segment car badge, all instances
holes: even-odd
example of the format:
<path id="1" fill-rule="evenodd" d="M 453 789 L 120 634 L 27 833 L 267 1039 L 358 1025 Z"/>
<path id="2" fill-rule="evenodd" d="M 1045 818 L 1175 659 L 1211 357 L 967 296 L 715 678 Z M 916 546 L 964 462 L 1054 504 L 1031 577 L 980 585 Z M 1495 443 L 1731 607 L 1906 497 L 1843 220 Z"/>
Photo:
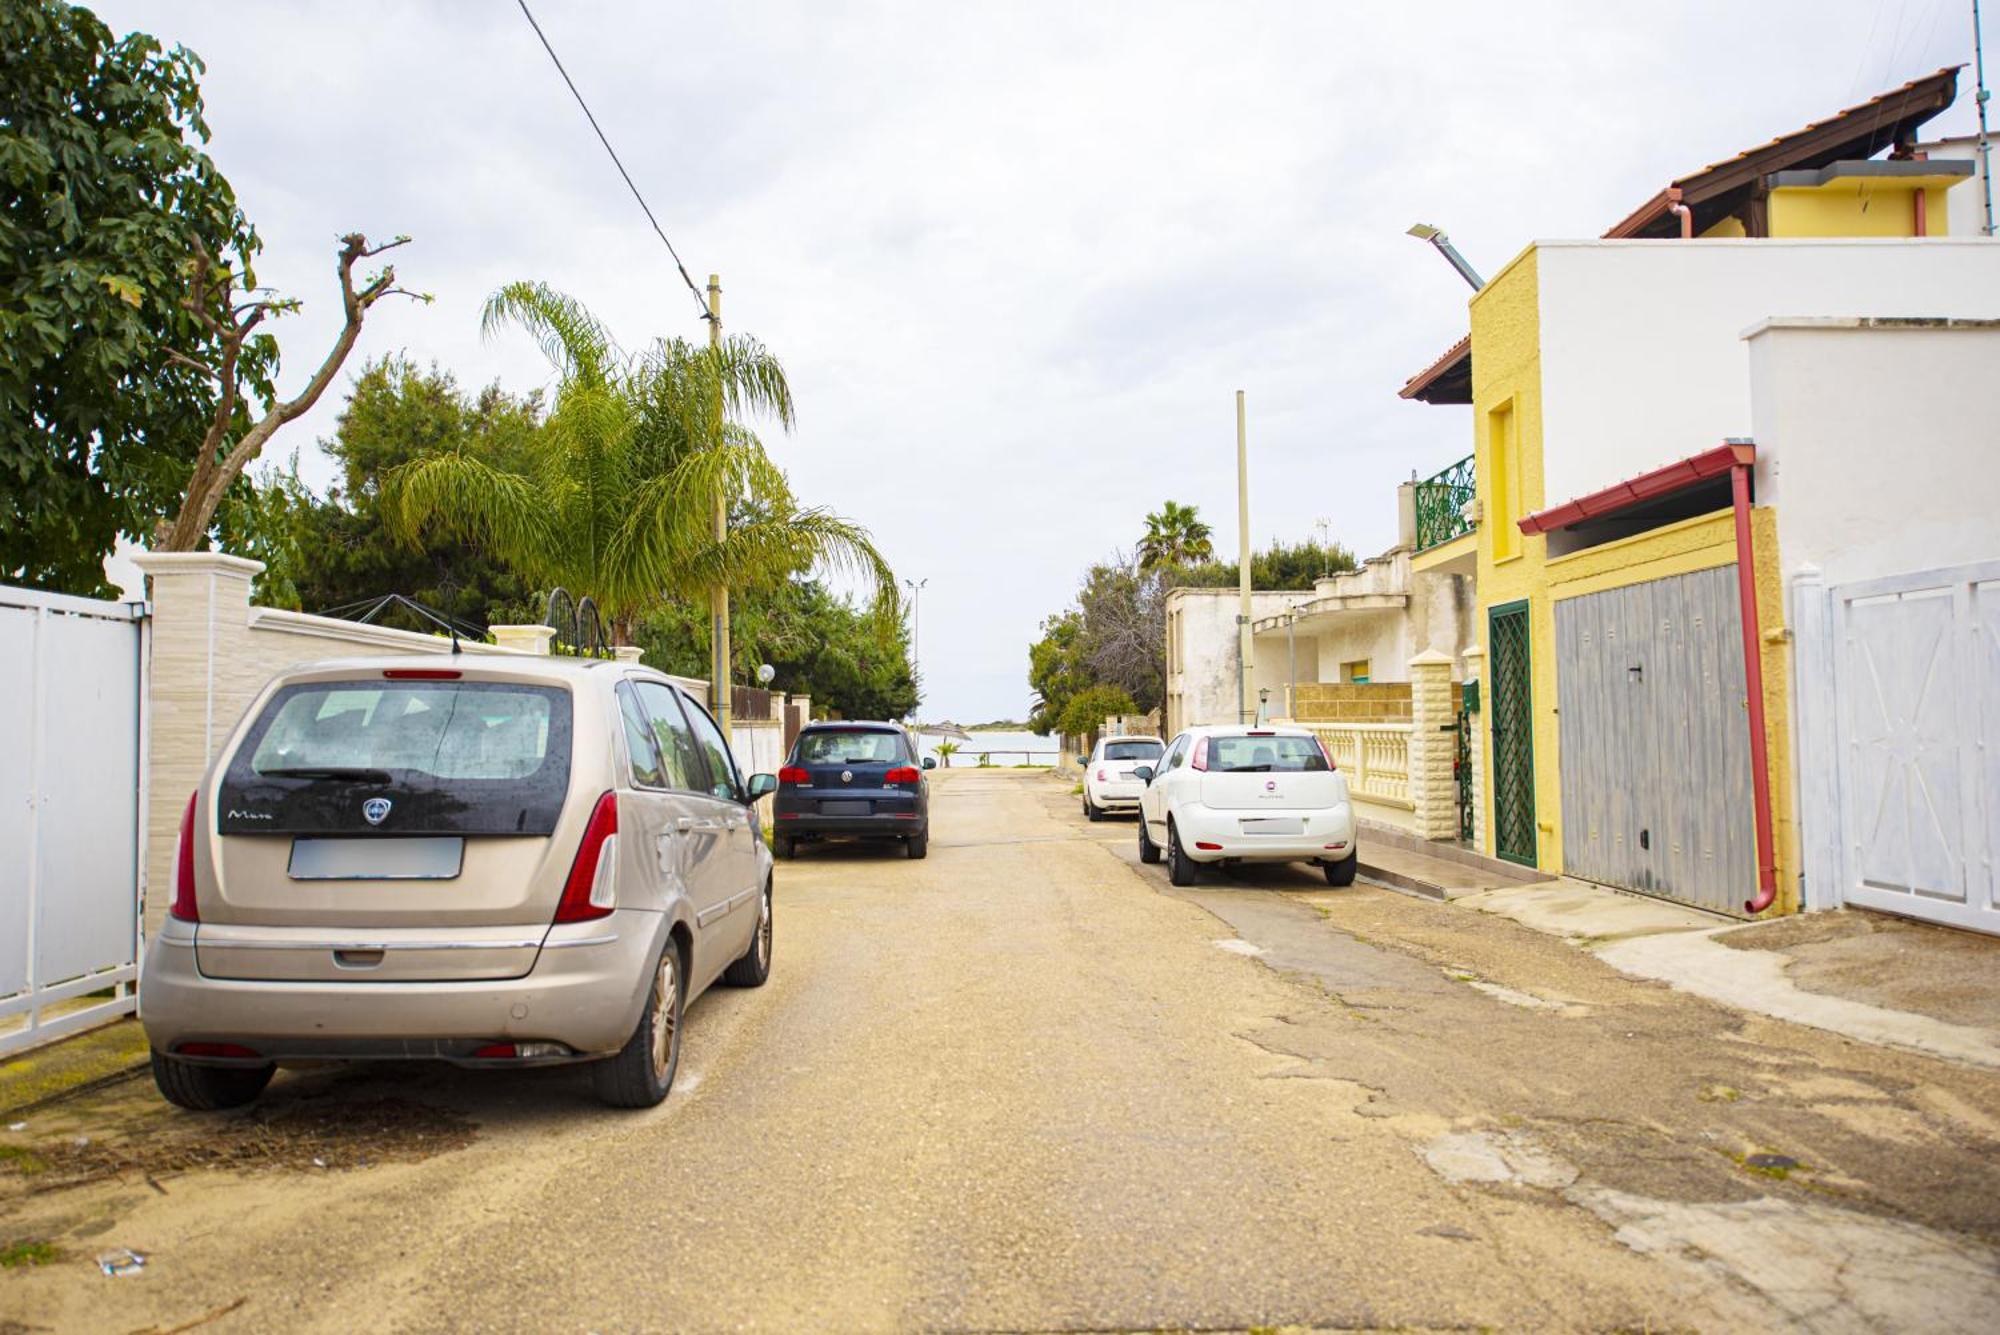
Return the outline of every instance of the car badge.
<path id="1" fill-rule="evenodd" d="M 852 770 L 844 770 L 841 775 L 841 779 L 843 783 L 851 782 L 854 776 Z"/>
<path id="2" fill-rule="evenodd" d="M 1275 791 L 1277 786 L 1274 780 L 1267 780 L 1264 786 L 1266 791 Z"/>
<path id="3" fill-rule="evenodd" d="M 392 806 L 391 800 L 383 797 L 374 797 L 364 801 L 362 805 L 362 814 L 370 825 L 381 825 L 390 813 Z"/>

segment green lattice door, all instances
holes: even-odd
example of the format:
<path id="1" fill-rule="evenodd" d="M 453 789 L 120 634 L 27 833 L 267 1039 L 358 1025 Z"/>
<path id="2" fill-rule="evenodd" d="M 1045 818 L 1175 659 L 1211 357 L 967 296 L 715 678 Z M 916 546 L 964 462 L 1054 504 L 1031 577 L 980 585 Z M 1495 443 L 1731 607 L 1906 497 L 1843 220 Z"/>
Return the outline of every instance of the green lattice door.
<path id="1" fill-rule="evenodd" d="M 1524 601 L 1493 608 L 1489 615 L 1490 660 L 1492 669 L 1491 720 L 1494 848 L 1499 857 L 1533 867 L 1537 862 L 1532 717 L 1529 604 Z"/>

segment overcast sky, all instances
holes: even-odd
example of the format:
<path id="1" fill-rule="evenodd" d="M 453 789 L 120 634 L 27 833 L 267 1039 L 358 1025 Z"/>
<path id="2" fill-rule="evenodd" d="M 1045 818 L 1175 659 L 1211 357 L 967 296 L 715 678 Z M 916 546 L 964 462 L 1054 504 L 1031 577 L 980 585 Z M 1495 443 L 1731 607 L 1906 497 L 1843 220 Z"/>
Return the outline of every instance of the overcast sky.
<path id="1" fill-rule="evenodd" d="M 1249 392 L 1252 539 L 1310 537 L 1317 516 L 1363 557 L 1394 541 L 1394 484 L 1470 451 L 1468 410 L 1403 403 L 1394 391 L 1465 331 L 1467 289 L 1434 252 L 1403 234 L 1418 219 L 1444 226 L 1476 267 L 1491 274 L 1533 238 L 1595 235 L 1676 176 L 1970 54 L 1969 0 L 1759 0 L 1755 3 L 1096 4 L 529 2 L 697 280 L 721 273 L 726 326 L 762 338 L 785 362 L 800 408 L 796 434 L 766 439 L 802 497 L 866 524 L 901 575 L 929 580 L 920 609 L 925 718 L 1023 716 L 1027 646 L 1091 562 L 1136 542 L 1144 514 L 1168 497 L 1199 505 L 1224 552 L 1236 544 L 1233 391 Z M 331 257 L 342 231 L 416 238 L 395 256 L 404 282 L 438 301 L 378 307 L 351 363 L 399 350 L 450 369 L 465 384 L 545 385 L 549 371 L 526 336 L 480 340 L 479 305 L 503 281 L 539 278 L 584 300 L 633 348 L 661 334 L 702 337 L 695 307 L 512 0 L 225 4 L 104 0 L 106 21 L 190 46 L 205 59 L 210 148 L 266 242 L 258 277 L 307 303 L 283 326 L 288 388 L 300 383 L 338 325 Z M 301 451 L 309 480 L 331 477 L 313 442 L 331 432 L 340 397 L 333 393 L 270 448 Z M 1973 125 L 1969 70 L 1957 105 L 1931 128 L 1962 133 Z"/>

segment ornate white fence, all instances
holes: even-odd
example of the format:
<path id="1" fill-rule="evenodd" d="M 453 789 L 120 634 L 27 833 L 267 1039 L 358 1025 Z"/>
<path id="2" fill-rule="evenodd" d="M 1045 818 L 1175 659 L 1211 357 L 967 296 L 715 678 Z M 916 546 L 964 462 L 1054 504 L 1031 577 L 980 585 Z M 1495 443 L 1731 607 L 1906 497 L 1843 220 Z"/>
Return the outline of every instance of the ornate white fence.
<path id="1" fill-rule="evenodd" d="M 1346 775 L 1353 796 L 1389 806 L 1415 810 L 1410 781 L 1410 741 L 1413 727 L 1411 723 L 1331 723 L 1314 721 L 1302 724 L 1320 736 L 1338 769 Z"/>

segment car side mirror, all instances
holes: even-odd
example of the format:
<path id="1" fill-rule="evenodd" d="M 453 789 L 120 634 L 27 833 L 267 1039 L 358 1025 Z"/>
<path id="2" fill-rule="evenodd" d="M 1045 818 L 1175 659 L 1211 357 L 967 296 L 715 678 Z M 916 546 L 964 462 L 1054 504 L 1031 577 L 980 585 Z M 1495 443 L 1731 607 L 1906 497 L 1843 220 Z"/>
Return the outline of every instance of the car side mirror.
<path id="1" fill-rule="evenodd" d="M 1075 762 L 1081 767 L 1088 767 L 1089 761 L 1088 757 L 1084 755 L 1078 755 Z"/>
<path id="2" fill-rule="evenodd" d="M 938 763 L 936 757 L 932 756 L 926 756 L 922 758 L 921 765 L 922 769 L 927 770 L 931 770 L 937 768 Z"/>
<path id="3" fill-rule="evenodd" d="M 747 788 L 747 801 L 754 802 L 767 795 L 776 791 L 779 785 L 776 776 L 766 773 L 757 773 L 749 777 Z"/>
<path id="4" fill-rule="evenodd" d="M 1153 767 L 1146 765 L 1138 765 L 1130 772 L 1149 786 L 1155 773 Z"/>

